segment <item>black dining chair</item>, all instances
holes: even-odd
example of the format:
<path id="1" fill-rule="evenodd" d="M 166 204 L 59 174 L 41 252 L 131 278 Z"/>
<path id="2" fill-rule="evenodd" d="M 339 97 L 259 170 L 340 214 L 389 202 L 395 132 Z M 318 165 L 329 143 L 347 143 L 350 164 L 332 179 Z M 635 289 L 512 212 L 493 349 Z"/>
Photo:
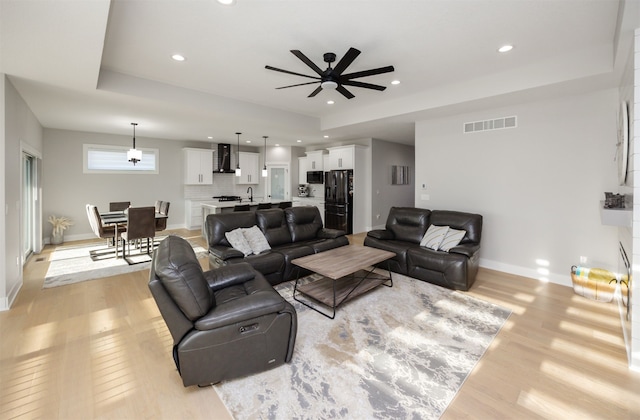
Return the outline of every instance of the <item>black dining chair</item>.
<path id="1" fill-rule="evenodd" d="M 110 202 L 109 205 L 109 211 L 123 211 L 130 207 L 131 202 L 127 201 L 128 202 Z"/>
<path id="2" fill-rule="evenodd" d="M 280 202 L 278 207 L 282 209 L 283 209 L 287 208 L 292 207 L 292 202 L 290 201 L 286 202 Z"/>
<path id="3" fill-rule="evenodd" d="M 272 203 L 259 203 L 257 208 L 258 210 L 265 209 L 271 209 L 272 207 Z"/>
<path id="4" fill-rule="evenodd" d="M 243 204 L 245 205 L 239 204 L 241 205 L 235 205 L 234 208 L 234 212 L 243 211 L 249 211 L 250 209 L 250 205 L 248 204 Z"/>
<path id="5" fill-rule="evenodd" d="M 128 259 L 126 245 L 128 242 L 129 256 L 131 255 L 130 248 L 131 241 L 147 239 L 146 249 L 148 254 L 152 254 L 152 247 L 150 244 L 150 239 L 152 245 L 155 234 L 155 207 L 150 206 L 148 207 L 132 207 L 128 209 L 127 216 L 127 230 L 121 234 L 123 250 L 123 258 L 130 264 L 136 264 Z M 142 248 L 142 241 L 140 245 Z"/>
<path id="6" fill-rule="evenodd" d="M 166 229 L 170 204 L 170 202 L 164 201 L 160 201 L 160 206 L 158 209 L 158 202 L 156 202 L 156 212 L 167 217 L 160 218 L 156 218 L 155 223 L 156 227 L 156 231 L 163 231 Z"/>

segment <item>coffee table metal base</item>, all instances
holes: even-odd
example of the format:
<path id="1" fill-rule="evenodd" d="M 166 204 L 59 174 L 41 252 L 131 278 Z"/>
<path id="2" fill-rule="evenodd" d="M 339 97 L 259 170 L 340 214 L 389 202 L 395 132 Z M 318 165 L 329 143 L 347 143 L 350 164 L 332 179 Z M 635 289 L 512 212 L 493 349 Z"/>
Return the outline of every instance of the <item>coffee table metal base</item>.
<path id="1" fill-rule="evenodd" d="M 380 285 L 392 288 L 393 282 L 390 269 L 388 271 L 388 277 L 375 272 L 375 266 L 369 270 L 360 270 L 354 273 L 336 280 L 324 276 L 319 279 L 303 285 L 299 285 L 300 279 L 300 270 L 298 267 L 298 274 L 294 288 L 293 297 L 296 301 L 331 319 L 335 319 L 336 308 L 351 299 L 361 295 L 374 288 Z M 300 300 L 295 293 L 302 294 L 327 307 L 331 310 L 330 312 L 322 311 L 320 305 L 314 304 L 310 301 Z"/>

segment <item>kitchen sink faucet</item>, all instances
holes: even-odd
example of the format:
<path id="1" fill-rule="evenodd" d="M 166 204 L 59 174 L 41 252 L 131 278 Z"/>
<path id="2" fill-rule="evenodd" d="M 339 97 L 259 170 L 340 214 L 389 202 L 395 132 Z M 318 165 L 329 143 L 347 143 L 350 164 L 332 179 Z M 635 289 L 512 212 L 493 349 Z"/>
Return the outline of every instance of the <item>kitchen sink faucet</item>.
<path id="1" fill-rule="evenodd" d="M 250 202 L 253 202 L 253 192 L 252 187 L 248 187 L 247 192 L 248 193 L 250 193 Z"/>

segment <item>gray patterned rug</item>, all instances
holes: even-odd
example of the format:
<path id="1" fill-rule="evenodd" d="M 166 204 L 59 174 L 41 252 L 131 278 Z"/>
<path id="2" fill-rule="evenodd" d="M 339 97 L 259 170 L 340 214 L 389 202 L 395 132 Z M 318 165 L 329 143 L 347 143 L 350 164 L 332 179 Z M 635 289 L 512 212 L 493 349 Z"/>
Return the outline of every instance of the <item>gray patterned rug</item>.
<path id="1" fill-rule="evenodd" d="M 152 257 L 148 255 L 146 251 L 142 252 L 134 247 L 131 247 L 131 253 L 128 258 L 133 264 L 128 263 L 122 259 L 122 249 L 119 250 L 121 258 L 115 259 L 114 247 L 107 246 L 105 241 L 84 244 L 68 244 L 58 246 L 49 256 L 49 267 L 45 276 L 43 288 L 51 288 L 80 282 L 143 270 L 150 267 Z M 207 255 L 208 251 L 199 245 L 192 243 L 194 250 L 199 258 Z M 166 236 L 155 238 L 156 245 Z"/>
<path id="2" fill-rule="evenodd" d="M 293 281 L 279 285 L 275 288 L 294 305 L 298 314 L 298 333 L 292 362 L 263 373 L 213 386 L 235 419 L 312 419 L 335 418 L 362 419 L 436 419 L 440 417 L 511 313 L 508 309 L 421 281 L 393 273 L 394 288 L 379 287 L 339 307 L 333 321 L 291 299 Z"/>

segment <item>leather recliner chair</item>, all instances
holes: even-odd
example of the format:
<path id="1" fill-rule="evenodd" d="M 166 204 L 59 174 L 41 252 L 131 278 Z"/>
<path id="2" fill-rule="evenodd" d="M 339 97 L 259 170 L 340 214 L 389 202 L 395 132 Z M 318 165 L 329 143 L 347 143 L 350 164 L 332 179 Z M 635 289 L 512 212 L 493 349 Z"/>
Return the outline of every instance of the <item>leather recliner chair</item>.
<path id="1" fill-rule="evenodd" d="M 173 355 L 176 366 L 185 386 L 196 385 L 207 385 L 273 368 L 291 360 L 297 331 L 297 317 L 294 307 L 278 294 L 260 273 L 246 263 L 235 264 L 204 272 L 190 244 L 179 236 L 169 236 L 162 241 L 154 255 L 150 273 L 149 287 L 174 341 Z"/>

